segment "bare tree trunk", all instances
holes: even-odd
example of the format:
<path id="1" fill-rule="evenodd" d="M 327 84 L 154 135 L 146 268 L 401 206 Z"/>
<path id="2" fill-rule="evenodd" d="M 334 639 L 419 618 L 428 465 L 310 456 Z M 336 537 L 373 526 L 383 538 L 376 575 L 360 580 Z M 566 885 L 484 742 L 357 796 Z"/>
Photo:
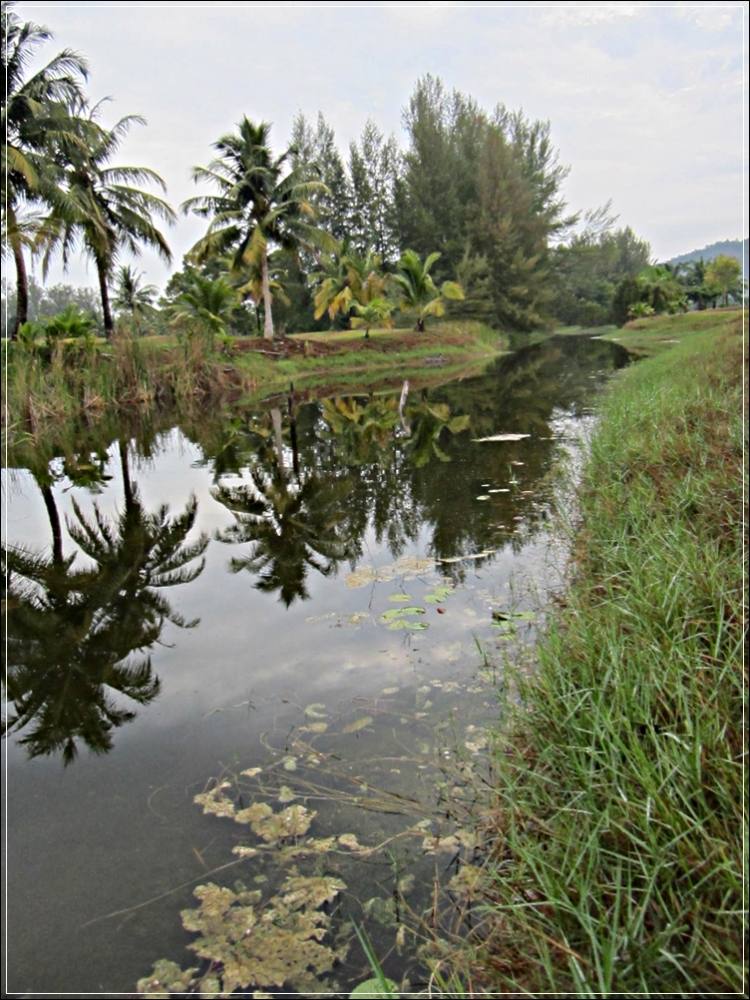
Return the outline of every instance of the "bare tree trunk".
<path id="1" fill-rule="evenodd" d="M 96 263 L 98 273 L 104 323 L 104 333 L 106 338 L 110 338 L 114 330 L 114 324 L 110 306 L 107 282 L 107 273 L 103 261 L 97 258 Z"/>
<path id="2" fill-rule="evenodd" d="M 262 289 L 264 308 L 264 338 L 269 339 L 274 339 L 274 330 L 272 312 L 272 301 L 269 276 L 267 251 L 264 249 L 262 253 L 261 267 L 262 277 Z"/>
<path id="3" fill-rule="evenodd" d="M 10 239 L 17 272 L 16 295 L 17 295 L 16 312 L 10 334 L 10 340 L 16 339 L 20 325 L 28 321 L 28 280 L 21 242 L 16 233 Z M 9 227 L 12 222 L 9 217 Z"/>

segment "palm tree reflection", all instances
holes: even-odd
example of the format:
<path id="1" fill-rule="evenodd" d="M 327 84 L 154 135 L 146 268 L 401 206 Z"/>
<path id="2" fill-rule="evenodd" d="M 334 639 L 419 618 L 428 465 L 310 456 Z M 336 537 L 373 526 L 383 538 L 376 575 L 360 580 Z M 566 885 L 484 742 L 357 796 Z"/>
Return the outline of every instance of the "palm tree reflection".
<path id="1" fill-rule="evenodd" d="M 66 765 L 74 759 L 81 743 L 97 754 L 111 749 L 113 730 L 136 716 L 123 698 L 143 705 L 153 700 L 161 686 L 146 652 L 159 638 L 167 620 L 180 627 L 195 626 L 173 610 L 160 590 L 196 579 L 204 567 L 202 555 L 209 541 L 204 535 L 188 544 L 187 537 L 196 522 L 197 502 L 193 498 L 180 515 L 171 518 L 166 505 L 151 513 L 144 509 L 136 487 L 126 475 L 124 509 L 112 520 L 104 516 L 96 504 L 88 519 L 74 500 L 74 518 L 67 521 L 68 533 L 91 562 L 88 568 L 75 568 L 76 553 L 63 556 L 59 518 L 49 484 L 41 487 L 52 527 L 52 554 L 16 547 L 3 548 L 2 553 L 8 584 L 5 602 L 8 647 L 7 698 L 14 708 L 4 725 L 4 732 L 27 730 L 19 741 L 32 757 L 60 753 Z"/>

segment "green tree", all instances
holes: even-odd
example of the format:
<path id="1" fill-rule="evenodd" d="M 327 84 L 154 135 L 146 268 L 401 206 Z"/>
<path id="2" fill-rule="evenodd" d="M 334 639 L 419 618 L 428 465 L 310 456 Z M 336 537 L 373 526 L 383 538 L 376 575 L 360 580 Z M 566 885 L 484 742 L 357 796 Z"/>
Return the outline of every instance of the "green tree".
<path id="1" fill-rule="evenodd" d="M 139 256 L 143 245 L 154 248 L 166 262 L 171 260 L 171 252 L 164 236 L 154 223 L 155 216 L 171 224 L 175 219 L 175 213 L 163 199 L 141 188 L 144 183 L 153 183 L 164 191 L 164 182 L 156 172 L 146 167 L 111 166 L 109 162 L 134 123 L 145 124 L 145 119 L 136 115 L 124 116 L 110 129 L 101 128 L 97 122 L 101 101 L 89 114 L 85 148 L 78 148 L 72 154 L 66 171 L 67 189 L 65 203 L 52 213 L 42 237 L 45 248 L 45 270 L 53 252 L 59 249 L 65 266 L 79 239 L 84 251 L 93 258 L 97 269 L 103 316 L 105 336 L 110 337 L 115 327 L 110 306 L 109 287 L 115 264 L 124 249 Z"/>
<path id="2" fill-rule="evenodd" d="M 428 316 L 444 316 L 447 300 L 460 300 L 464 298 L 463 288 L 455 282 L 445 281 L 438 289 L 429 272 L 440 257 L 440 253 L 430 253 L 424 261 L 412 250 L 406 250 L 398 263 L 397 270 L 392 279 L 402 305 L 417 312 L 416 329 L 421 332 L 425 330 L 425 321 Z"/>
<path id="3" fill-rule="evenodd" d="M 351 318 L 351 328 L 365 328 L 364 338 L 368 340 L 370 328 L 376 325 L 387 327 L 392 327 L 391 314 L 395 305 L 383 298 L 374 298 L 364 305 L 357 302 L 353 303 L 353 309 L 356 315 Z"/>
<path id="4" fill-rule="evenodd" d="M 238 291 L 223 277 L 212 279 L 194 268 L 187 268 L 184 273 L 181 291 L 167 308 L 167 312 L 174 324 L 197 324 L 212 335 L 221 335 L 225 334 L 239 300 Z"/>
<path id="5" fill-rule="evenodd" d="M 192 253 L 198 261 L 216 254 L 232 253 L 232 265 L 238 270 L 254 262 L 260 264 L 264 312 L 264 337 L 274 338 L 272 302 L 268 261 L 270 247 L 276 245 L 292 251 L 304 245 L 327 245 L 331 240 L 313 224 L 314 209 L 310 199 L 315 193 L 322 193 L 325 187 L 319 180 L 306 180 L 299 166 L 284 174 L 284 166 L 291 154 L 290 150 L 275 158 L 268 145 L 270 124 L 262 122 L 256 125 L 244 117 L 239 124 L 236 133 L 225 134 L 213 145 L 220 155 L 207 166 L 194 168 L 193 177 L 196 182 L 204 181 L 213 185 L 219 193 L 192 197 L 182 205 L 186 213 L 192 212 L 211 219 L 206 235 L 193 247 Z"/>
<path id="6" fill-rule="evenodd" d="M 736 258 L 726 255 L 719 255 L 706 267 L 706 280 L 708 284 L 717 286 L 723 297 L 723 305 L 727 306 L 730 293 L 738 297 L 741 293 L 741 264 Z"/>
<path id="7" fill-rule="evenodd" d="M 323 258 L 320 269 L 310 276 L 310 283 L 316 290 L 314 298 L 315 320 L 327 313 L 332 322 L 339 315 L 347 318 L 355 303 L 365 305 L 376 298 L 382 297 L 385 287 L 385 278 L 381 269 L 381 257 L 368 250 L 360 254 L 346 241 L 337 245 L 334 250 Z"/>
<path id="8" fill-rule="evenodd" d="M 59 206 L 63 197 L 63 174 L 61 160 L 65 152 L 80 142 L 80 133 L 74 111 L 83 105 L 82 83 L 87 77 L 87 65 L 82 56 L 69 49 L 62 50 L 40 69 L 27 75 L 28 64 L 35 56 L 37 47 L 52 37 L 48 29 L 30 22 L 22 23 L 13 11 L 11 3 L 2 3 L 2 72 L 4 83 L 1 111 L 2 151 L 1 157 L 3 254 L 7 243 L 14 257 L 17 281 L 17 295 L 15 317 L 11 329 L 11 337 L 15 337 L 20 325 L 28 320 L 28 279 L 23 251 L 32 245 L 38 229 L 39 215 L 24 215 L 24 206 Z"/>
<path id="9" fill-rule="evenodd" d="M 311 195 L 310 200 L 315 210 L 318 225 L 337 240 L 342 241 L 351 238 L 351 184 L 341 156 L 336 147 L 334 130 L 326 121 L 322 113 L 318 113 L 315 128 L 309 123 L 301 113 L 295 117 L 292 130 L 290 154 L 292 166 L 299 169 L 303 180 L 321 180 L 325 187 Z"/>
<path id="10" fill-rule="evenodd" d="M 152 314 L 154 310 L 154 302 L 157 292 L 154 285 L 143 283 L 143 276 L 128 265 L 122 265 L 116 273 L 116 292 L 113 302 L 115 308 L 130 315 L 139 333 L 142 319 Z"/>

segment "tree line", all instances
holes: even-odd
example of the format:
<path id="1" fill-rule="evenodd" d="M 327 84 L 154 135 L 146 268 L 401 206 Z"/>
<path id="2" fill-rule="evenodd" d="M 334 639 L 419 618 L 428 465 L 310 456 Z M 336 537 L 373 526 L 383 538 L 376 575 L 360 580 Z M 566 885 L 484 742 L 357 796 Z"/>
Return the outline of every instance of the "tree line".
<path id="1" fill-rule="evenodd" d="M 44 276 L 55 253 L 65 264 L 79 251 L 93 260 L 97 271 L 102 324 L 106 337 L 115 329 L 115 318 L 139 332 L 197 324 L 212 332 L 266 335 L 327 327 L 389 325 L 398 310 L 422 330 L 427 317 L 445 312 L 508 329 L 528 330 L 557 321 L 592 325 L 609 321 L 638 303 L 633 287 L 650 265 L 650 249 L 628 228 L 618 230 L 606 207 L 583 218 L 567 209 L 561 188 L 567 172 L 552 144 L 549 125 L 499 104 L 491 112 L 429 74 L 419 80 L 402 116 L 408 144 L 402 149 L 370 120 L 344 156 L 325 117 L 294 119 L 290 146 L 280 154 L 272 152 L 269 123 L 243 120 L 214 143 L 212 161 L 191 171 L 200 191 L 180 208 L 206 219 L 206 231 L 170 279 L 162 299 L 122 257 L 150 247 L 170 262 L 172 254 L 163 227 L 177 220 L 160 175 L 148 167 L 119 166 L 117 154 L 131 127 L 146 123 L 140 115 L 127 115 L 109 127 L 102 122 L 106 102 L 91 103 L 85 91 L 89 68 L 84 56 L 65 48 L 36 72 L 28 73 L 29 60 L 52 35 L 46 28 L 19 20 L 9 3 L 3 6 L 3 245 L 15 262 L 16 288 L 12 337 L 31 319 L 27 256 L 40 260 Z"/>

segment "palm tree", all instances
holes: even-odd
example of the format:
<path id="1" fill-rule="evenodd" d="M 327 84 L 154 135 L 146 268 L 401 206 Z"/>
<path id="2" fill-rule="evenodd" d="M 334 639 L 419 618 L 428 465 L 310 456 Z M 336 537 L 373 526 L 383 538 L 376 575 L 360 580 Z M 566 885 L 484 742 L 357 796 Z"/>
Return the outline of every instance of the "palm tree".
<path id="1" fill-rule="evenodd" d="M 310 276 L 310 283 L 317 288 L 314 300 L 315 319 L 320 319 L 326 311 L 332 322 L 339 313 L 346 317 L 356 303 L 366 305 L 373 300 L 382 296 L 385 286 L 385 278 L 381 271 L 381 258 L 369 250 L 359 255 L 349 245 L 346 240 L 337 245 L 333 253 L 324 258 L 321 269 Z"/>
<path id="2" fill-rule="evenodd" d="M 145 119 L 136 115 L 124 116 L 109 131 L 96 123 L 101 102 L 89 113 L 86 148 L 73 151 L 67 171 L 67 190 L 64 205 L 52 215 L 41 239 L 45 247 L 44 265 L 46 270 L 52 251 L 60 249 L 65 266 L 79 239 L 85 252 L 93 258 L 97 268 L 103 312 L 105 336 L 110 336 L 114 329 L 108 287 L 114 266 L 123 249 L 139 256 L 143 244 L 154 248 L 166 262 L 171 261 L 171 252 L 164 236 L 152 220 L 155 215 L 169 223 L 175 222 L 175 212 L 162 198 L 141 189 L 140 185 L 152 182 L 164 191 L 166 186 L 157 172 L 145 167 L 109 166 L 109 161 L 134 123 L 145 124 Z"/>
<path id="3" fill-rule="evenodd" d="M 157 291 L 154 285 L 142 283 L 142 275 L 128 265 L 124 265 L 119 268 L 116 276 L 117 284 L 116 294 L 113 303 L 116 309 L 130 314 L 137 329 L 140 330 L 140 319 L 153 311 L 154 307 L 154 301 Z"/>
<path id="4" fill-rule="evenodd" d="M 455 282 L 445 281 L 438 290 L 430 274 L 430 270 L 440 257 L 441 253 L 432 253 L 422 262 L 418 254 L 412 250 L 406 250 L 399 261 L 397 271 L 392 279 L 397 288 L 402 304 L 417 311 L 416 331 L 424 332 L 426 316 L 442 316 L 445 312 L 445 300 L 461 300 L 465 297 L 462 287 Z"/>
<path id="5" fill-rule="evenodd" d="M 376 298 L 364 305 L 356 302 L 352 306 L 356 314 L 351 320 L 352 328 L 365 328 L 364 338 L 369 338 L 369 331 L 372 326 L 379 324 L 388 327 L 392 326 L 391 313 L 394 308 L 394 304 L 382 298 Z"/>
<path id="6" fill-rule="evenodd" d="M 4 3 L 2 9 L 2 73 L 4 84 L 1 114 L 2 152 L 0 171 L 2 175 L 2 204 L 3 254 L 7 242 L 13 254 L 17 278 L 17 307 L 10 338 L 16 337 L 19 326 L 28 320 L 28 280 L 23 250 L 33 244 L 40 217 L 24 215 L 23 206 L 31 204 L 59 205 L 62 194 L 61 153 L 81 140 L 73 110 L 83 106 L 82 83 L 87 77 L 86 61 L 71 49 L 64 49 L 43 67 L 27 77 L 25 71 L 38 46 L 52 37 L 48 29 L 33 23 L 22 23 L 12 11 L 10 3 Z"/>
<path id="7" fill-rule="evenodd" d="M 195 322 L 204 327 L 212 334 L 224 334 L 231 319 L 233 311 L 239 303 L 238 293 L 225 278 L 212 279 L 202 274 L 195 268 L 186 268 L 182 282 L 182 291 L 167 309 L 174 323 Z"/>
<path id="8" fill-rule="evenodd" d="M 275 159 L 268 145 L 270 124 L 263 122 L 256 125 L 243 116 L 236 133 L 225 134 L 213 145 L 220 155 L 206 167 L 194 167 L 193 177 L 196 182 L 205 181 L 217 188 L 217 193 L 190 198 L 182 206 L 184 213 L 194 212 L 211 220 L 206 234 L 191 251 L 198 261 L 232 251 L 233 267 L 238 270 L 255 262 L 260 266 L 264 311 L 264 337 L 274 338 L 272 302 L 268 261 L 270 244 L 293 251 L 302 246 L 328 246 L 332 240 L 313 225 L 314 211 L 310 198 L 327 190 L 320 181 L 305 180 L 301 166 L 283 174 L 284 164 L 291 154 L 290 149 Z"/>

